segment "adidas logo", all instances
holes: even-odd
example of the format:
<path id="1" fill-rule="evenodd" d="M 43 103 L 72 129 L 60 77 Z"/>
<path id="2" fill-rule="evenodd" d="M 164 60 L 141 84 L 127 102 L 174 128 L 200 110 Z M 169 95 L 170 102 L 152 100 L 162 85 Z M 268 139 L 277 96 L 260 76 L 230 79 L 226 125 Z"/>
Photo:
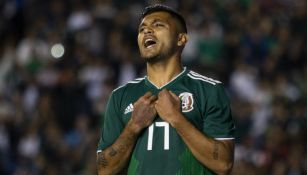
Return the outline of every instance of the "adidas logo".
<path id="1" fill-rule="evenodd" d="M 126 114 L 132 112 L 134 108 L 131 102 L 126 108 L 124 114 Z"/>

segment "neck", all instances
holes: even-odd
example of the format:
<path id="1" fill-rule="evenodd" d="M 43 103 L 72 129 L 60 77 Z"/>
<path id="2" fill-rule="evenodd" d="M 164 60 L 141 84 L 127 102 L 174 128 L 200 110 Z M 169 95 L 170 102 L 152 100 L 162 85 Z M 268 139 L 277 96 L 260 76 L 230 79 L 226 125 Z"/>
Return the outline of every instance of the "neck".
<path id="1" fill-rule="evenodd" d="M 168 83 L 179 74 L 181 73 L 183 69 L 181 64 L 180 59 L 176 58 L 172 59 L 170 59 L 162 61 L 155 63 L 147 63 L 147 73 L 149 81 L 151 82 L 156 86 L 160 88 L 161 87 L 162 87 Z"/>

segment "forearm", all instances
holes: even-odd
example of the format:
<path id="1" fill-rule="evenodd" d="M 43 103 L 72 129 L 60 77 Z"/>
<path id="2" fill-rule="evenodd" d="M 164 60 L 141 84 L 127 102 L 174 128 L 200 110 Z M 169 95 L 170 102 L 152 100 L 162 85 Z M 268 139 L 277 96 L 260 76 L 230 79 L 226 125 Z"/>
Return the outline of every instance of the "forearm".
<path id="1" fill-rule="evenodd" d="M 178 133 L 191 151 L 194 156 L 205 166 L 213 171 L 218 174 L 227 174 L 231 171 L 233 163 L 233 152 L 234 146 L 233 141 L 218 141 L 206 136 L 196 128 L 186 119 L 181 115 L 180 120 L 173 122 L 172 126 L 176 129 Z"/>
<path id="2" fill-rule="evenodd" d="M 98 174 L 101 175 L 111 175 L 119 173 L 127 164 L 130 158 L 130 156 L 138 136 L 138 135 L 128 123 L 128 124 L 119 137 L 111 146 L 105 149 L 97 154 L 97 164 Z"/>

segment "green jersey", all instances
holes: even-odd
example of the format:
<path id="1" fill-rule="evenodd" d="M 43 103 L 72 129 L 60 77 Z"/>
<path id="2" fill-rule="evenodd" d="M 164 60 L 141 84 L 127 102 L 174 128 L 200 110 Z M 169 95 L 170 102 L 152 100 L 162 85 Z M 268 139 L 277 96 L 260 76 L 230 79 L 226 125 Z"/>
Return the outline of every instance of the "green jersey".
<path id="1" fill-rule="evenodd" d="M 195 72 L 184 69 L 181 73 L 170 82 L 163 87 L 159 88 L 149 81 L 147 77 L 136 79 L 118 88 L 113 91 L 108 103 L 105 115 L 104 124 L 97 152 L 99 152 L 113 144 L 122 132 L 130 118 L 133 110 L 133 104 L 142 96 L 149 91 L 156 95 L 165 88 L 178 95 L 181 100 L 182 105 L 181 109 L 184 116 L 199 130 L 205 135 L 219 140 L 234 139 L 234 123 L 232 119 L 229 101 L 221 82 L 201 75 Z M 200 163 L 193 155 L 190 151 L 187 146 L 172 126 L 157 116 L 152 124 L 140 134 L 135 146 L 129 163 L 128 174 L 131 175 L 210 175 L 214 173 Z"/>

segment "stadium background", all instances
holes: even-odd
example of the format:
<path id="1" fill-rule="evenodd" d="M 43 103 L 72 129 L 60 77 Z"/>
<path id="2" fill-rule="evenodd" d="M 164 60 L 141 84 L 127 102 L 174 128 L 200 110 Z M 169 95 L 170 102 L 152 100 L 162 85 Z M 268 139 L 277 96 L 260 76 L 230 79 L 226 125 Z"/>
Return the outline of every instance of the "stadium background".
<path id="1" fill-rule="evenodd" d="M 108 97 L 112 89 L 130 80 L 144 75 L 144 62 L 139 58 L 136 40 L 139 14 L 144 6 L 159 1 L 123 0 L 0 0 L 0 175 L 96 175 L 96 146 L 99 138 L 101 118 Z M 307 174 L 307 111 L 306 107 L 307 91 L 307 0 L 187 0 L 169 0 L 165 3 L 179 10 L 187 20 L 190 39 L 183 53 L 183 60 L 186 65 L 198 72 L 223 81 L 232 102 L 233 116 L 237 124 L 235 162 L 233 175 L 266 175 L 300 175 Z"/>

